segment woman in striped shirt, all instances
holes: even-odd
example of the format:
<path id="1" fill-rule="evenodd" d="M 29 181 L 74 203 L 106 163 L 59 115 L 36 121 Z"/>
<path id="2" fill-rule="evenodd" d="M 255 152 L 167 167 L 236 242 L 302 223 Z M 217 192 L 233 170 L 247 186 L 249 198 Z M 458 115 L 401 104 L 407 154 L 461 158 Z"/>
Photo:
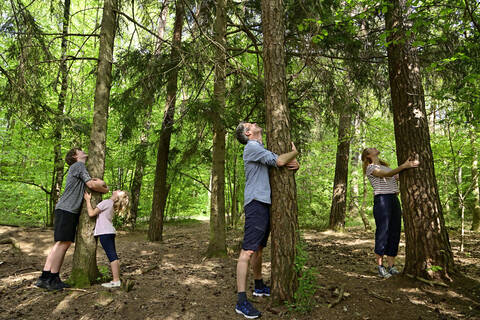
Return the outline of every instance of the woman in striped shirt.
<path id="1" fill-rule="evenodd" d="M 394 264 L 398 249 L 400 239 L 401 225 L 401 207 L 397 196 L 399 192 L 397 181 L 399 172 L 405 169 L 418 167 L 419 162 L 415 160 L 408 160 L 397 168 L 393 169 L 389 168 L 388 164 L 377 156 L 381 153 L 375 148 L 365 148 L 362 153 L 363 171 L 368 178 L 374 190 L 374 200 L 373 213 L 375 220 L 376 227 L 375 240 L 375 252 L 379 277 L 386 278 L 399 273 Z M 388 270 L 383 265 L 383 255 L 387 255 Z"/>

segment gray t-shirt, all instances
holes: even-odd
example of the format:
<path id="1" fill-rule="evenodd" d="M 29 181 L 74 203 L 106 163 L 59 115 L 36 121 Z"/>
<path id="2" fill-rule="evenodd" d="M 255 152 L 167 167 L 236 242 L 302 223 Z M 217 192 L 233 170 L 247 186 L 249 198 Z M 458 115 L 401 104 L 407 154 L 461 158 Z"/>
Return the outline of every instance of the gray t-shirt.
<path id="1" fill-rule="evenodd" d="M 66 181 L 65 187 L 64 191 L 57 204 L 55 209 L 59 209 L 78 214 L 80 211 L 86 186 L 86 182 L 92 179 L 91 178 L 88 172 L 84 163 L 80 162 L 76 162 L 70 166 Z"/>
<path id="2" fill-rule="evenodd" d="M 277 167 L 276 163 L 278 155 L 264 148 L 263 144 L 254 140 L 249 140 L 245 146 L 243 155 L 245 174 L 244 206 L 248 205 L 253 199 L 264 203 L 271 204 L 271 190 L 269 180 L 268 167 Z"/>

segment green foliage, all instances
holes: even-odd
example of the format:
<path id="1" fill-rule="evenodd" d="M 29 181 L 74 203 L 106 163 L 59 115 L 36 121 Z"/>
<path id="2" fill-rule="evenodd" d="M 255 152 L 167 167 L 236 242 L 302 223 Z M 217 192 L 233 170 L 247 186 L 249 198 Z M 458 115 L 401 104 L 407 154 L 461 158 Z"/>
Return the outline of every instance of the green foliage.
<path id="1" fill-rule="evenodd" d="M 95 281 L 98 283 L 103 283 L 108 282 L 113 279 L 112 278 L 110 271 L 110 267 L 103 265 L 99 265 L 98 268 L 99 274 Z"/>
<path id="2" fill-rule="evenodd" d="M 385 30 L 383 18 L 388 9 L 388 3 L 376 1 L 286 1 L 286 68 L 292 139 L 301 152 L 301 167 L 296 176 L 300 226 L 322 230 L 328 223 L 334 176 L 338 111 L 353 104 L 357 120 L 351 146 L 351 155 L 369 146 L 378 148 L 392 167 L 396 167 L 395 140 L 390 108 L 388 72 L 385 58 L 390 30 Z M 0 62 L 0 223 L 43 226 L 48 210 L 53 168 L 53 148 L 58 138 L 53 136 L 55 123 L 61 122 L 64 127 L 61 138 L 62 154 L 75 145 L 87 149 L 89 144 L 98 49 L 98 36 L 68 36 L 69 76 L 65 110 L 58 110 L 62 6 L 56 3 L 14 1 L 0 4 Z M 478 132 L 480 113 L 480 80 L 478 10 L 468 11 L 464 0 L 449 0 L 444 3 L 414 0 L 409 2 L 414 8 L 409 21 L 412 25 L 405 35 L 414 38 L 421 64 L 438 186 L 447 225 L 459 227 L 458 193 L 465 195 L 466 221 L 470 221 L 474 195 L 467 192 L 472 183 L 473 146 L 479 148 L 478 136 L 470 143 L 470 130 Z M 168 15 L 165 38 L 158 54 L 154 55 L 156 26 L 161 1 L 123 2 L 122 12 L 135 12 L 144 29 L 119 16 L 118 31 L 115 43 L 111 105 L 109 112 L 104 179 L 111 189 L 130 190 L 137 159 L 142 159 L 145 164 L 138 219 L 140 224 L 149 222 L 153 194 L 157 144 L 162 123 L 165 104 L 165 79 L 174 62 L 169 60 L 173 2 Z M 210 122 L 213 111 L 214 49 L 211 40 L 214 2 L 205 2 L 194 20 L 189 11 L 181 52 L 177 102 L 168 173 L 169 191 L 165 220 L 175 223 L 200 215 L 208 215 L 212 132 Z M 244 177 L 241 145 L 231 135 L 239 120 L 248 120 L 265 124 L 261 15 L 260 1 L 246 1 L 229 5 L 228 51 L 225 125 L 227 129 L 226 168 L 226 214 L 231 214 L 234 201 L 242 214 Z M 98 33 L 100 10 L 98 1 L 89 0 L 81 3 L 72 3 L 70 32 L 81 34 Z M 367 181 L 365 214 L 371 219 L 372 191 Z M 354 197 L 352 172 L 362 165 L 350 163 L 348 201 Z M 347 226 L 360 225 L 360 217 L 347 213 Z M 361 200 L 363 189 L 360 178 L 358 191 Z M 149 138 L 140 144 L 141 137 Z"/>
<path id="3" fill-rule="evenodd" d="M 311 311 L 314 306 L 314 296 L 319 287 L 317 280 L 318 271 L 313 267 L 308 267 L 307 265 L 309 257 L 307 250 L 307 246 L 304 240 L 300 238 L 296 248 L 295 265 L 295 271 L 298 275 L 298 288 L 294 295 L 294 299 L 293 303 L 287 303 L 289 310 L 305 314 Z"/>
<path id="4" fill-rule="evenodd" d="M 425 270 L 435 272 L 443 270 L 443 268 L 441 266 L 433 265 Z"/>

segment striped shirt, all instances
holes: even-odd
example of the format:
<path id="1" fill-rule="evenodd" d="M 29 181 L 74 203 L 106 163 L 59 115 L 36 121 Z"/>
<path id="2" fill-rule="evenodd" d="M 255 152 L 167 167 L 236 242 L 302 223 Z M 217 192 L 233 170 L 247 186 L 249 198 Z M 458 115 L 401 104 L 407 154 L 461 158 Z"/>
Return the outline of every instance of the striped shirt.
<path id="1" fill-rule="evenodd" d="M 369 164 L 366 169 L 366 174 L 374 190 L 374 195 L 383 194 L 395 194 L 399 193 L 398 183 L 394 177 L 377 177 L 372 174 L 375 169 L 378 169 L 384 171 L 391 171 L 392 169 L 388 167 L 381 165 Z"/>

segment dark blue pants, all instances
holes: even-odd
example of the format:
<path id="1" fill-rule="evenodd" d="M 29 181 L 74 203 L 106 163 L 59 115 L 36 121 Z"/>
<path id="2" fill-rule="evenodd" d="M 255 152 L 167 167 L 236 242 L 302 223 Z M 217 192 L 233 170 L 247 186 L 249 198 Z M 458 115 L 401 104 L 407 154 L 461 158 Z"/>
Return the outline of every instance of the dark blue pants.
<path id="1" fill-rule="evenodd" d="M 375 253 L 381 256 L 385 255 L 394 257 L 397 255 L 400 238 L 401 228 L 401 207 L 398 198 L 396 194 L 381 194 L 379 195 L 375 195 L 374 200 L 373 214 L 375 219 L 376 226 L 375 241 Z"/>
<path id="2" fill-rule="evenodd" d="M 98 236 L 101 244 L 110 262 L 112 262 L 119 259 L 118 258 L 115 246 L 115 234 L 104 234 Z"/>

